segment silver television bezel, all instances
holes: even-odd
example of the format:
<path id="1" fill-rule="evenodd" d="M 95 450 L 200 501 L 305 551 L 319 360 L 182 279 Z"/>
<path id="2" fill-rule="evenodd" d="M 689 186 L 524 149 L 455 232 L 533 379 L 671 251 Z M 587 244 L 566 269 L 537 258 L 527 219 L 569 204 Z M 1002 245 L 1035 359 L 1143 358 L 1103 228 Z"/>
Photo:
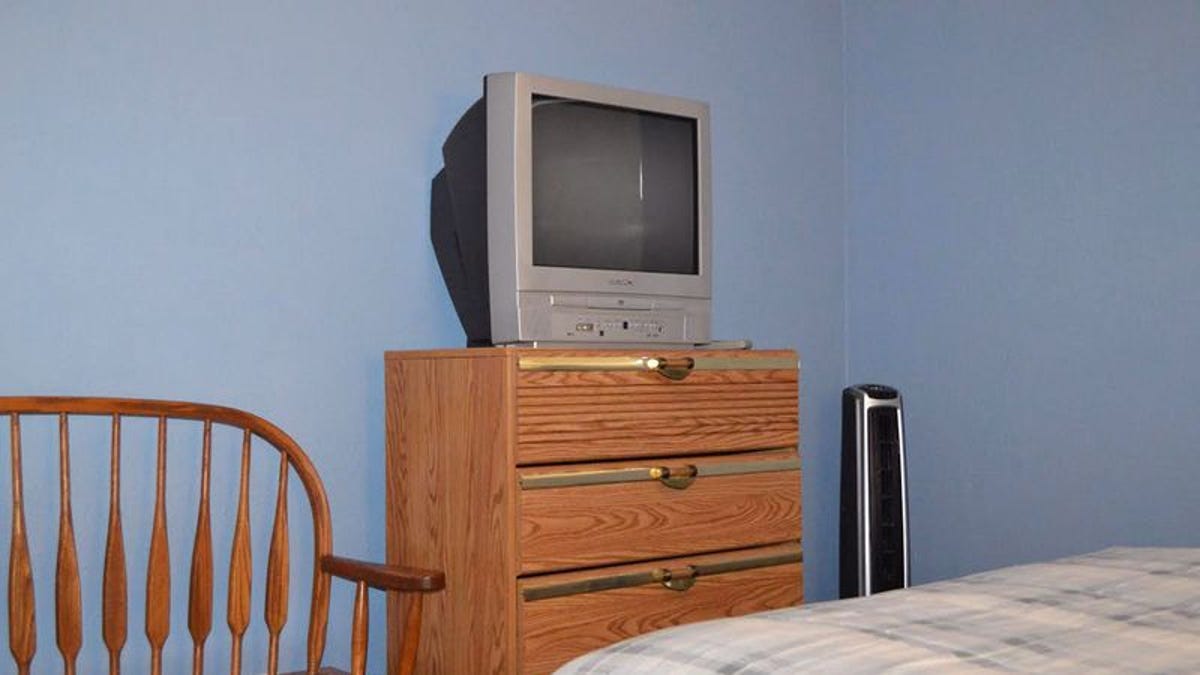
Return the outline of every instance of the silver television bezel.
<path id="1" fill-rule="evenodd" d="M 678 298 L 711 302 L 711 198 L 709 106 L 699 101 L 509 71 L 485 76 L 487 117 L 487 193 L 489 285 L 493 342 L 499 343 L 540 340 L 546 336 L 521 335 L 520 298 L 521 293 L 566 293 L 611 294 L 643 298 Z M 539 266 L 533 265 L 532 220 L 532 99 L 536 94 L 690 118 L 696 121 L 698 273 L 693 275 Z"/>

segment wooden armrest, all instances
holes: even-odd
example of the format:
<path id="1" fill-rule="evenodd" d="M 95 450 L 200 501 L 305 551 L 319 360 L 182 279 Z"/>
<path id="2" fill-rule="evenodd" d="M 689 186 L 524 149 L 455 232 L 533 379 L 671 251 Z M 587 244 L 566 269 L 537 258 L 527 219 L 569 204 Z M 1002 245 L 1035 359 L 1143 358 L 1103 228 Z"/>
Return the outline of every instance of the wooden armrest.
<path id="1" fill-rule="evenodd" d="M 365 582 L 368 586 L 385 591 L 406 591 L 425 592 L 441 590 L 445 587 L 445 578 L 442 572 L 366 562 L 354 559 L 330 555 L 321 558 L 321 571 L 355 582 Z"/>

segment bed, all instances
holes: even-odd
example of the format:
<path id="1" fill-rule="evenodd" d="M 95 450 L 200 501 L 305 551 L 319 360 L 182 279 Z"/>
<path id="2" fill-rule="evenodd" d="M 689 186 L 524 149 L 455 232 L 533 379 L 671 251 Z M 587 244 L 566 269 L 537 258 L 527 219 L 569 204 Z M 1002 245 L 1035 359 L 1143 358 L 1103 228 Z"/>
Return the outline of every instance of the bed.
<path id="1" fill-rule="evenodd" d="M 876 595 L 681 626 L 633 638 L 575 659 L 557 671 L 558 675 L 656 673 L 749 675 L 763 673 L 834 673 L 1109 672 L 1200 673 L 1200 548 L 1113 548 L 1045 563 L 1022 565 Z"/>

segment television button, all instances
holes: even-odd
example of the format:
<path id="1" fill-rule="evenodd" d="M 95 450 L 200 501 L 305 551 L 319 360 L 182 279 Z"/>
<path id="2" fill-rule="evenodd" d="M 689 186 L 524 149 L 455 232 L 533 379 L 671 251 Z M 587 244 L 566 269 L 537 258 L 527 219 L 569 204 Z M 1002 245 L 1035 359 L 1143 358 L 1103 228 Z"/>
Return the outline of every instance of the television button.
<path id="1" fill-rule="evenodd" d="M 618 309 L 641 310 L 648 310 L 652 308 L 653 304 L 650 300 L 642 298 L 616 297 L 593 296 L 587 298 L 587 307 L 597 309 Z"/>
<path id="2" fill-rule="evenodd" d="M 553 306 L 585 308 L 589 306 L 589 299 L 583 296 L 566 294 L 550 295 L 550 304 Z"/>

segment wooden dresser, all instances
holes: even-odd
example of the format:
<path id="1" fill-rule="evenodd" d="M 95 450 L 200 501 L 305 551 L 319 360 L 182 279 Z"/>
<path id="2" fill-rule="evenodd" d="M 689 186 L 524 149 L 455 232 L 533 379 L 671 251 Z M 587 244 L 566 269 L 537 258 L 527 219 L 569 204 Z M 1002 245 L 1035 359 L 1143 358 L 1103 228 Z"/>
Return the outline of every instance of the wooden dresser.
<path id="1" fill-rule="evenodd" d="M 387 562 L 446 571 L 446 591 L 426 600 L 418 671 L 433 673 L 547 673 L 577 655 L 621 639 L 666 626 L 793 605 L 802 601 L 800 468 L 798 450 L 798 365 L 791 351 L 598 351 L 489 348 L 386 353 L 387 475 Z M 388 598 L 389 663 L 398 659 L 401 599 Z"/>

